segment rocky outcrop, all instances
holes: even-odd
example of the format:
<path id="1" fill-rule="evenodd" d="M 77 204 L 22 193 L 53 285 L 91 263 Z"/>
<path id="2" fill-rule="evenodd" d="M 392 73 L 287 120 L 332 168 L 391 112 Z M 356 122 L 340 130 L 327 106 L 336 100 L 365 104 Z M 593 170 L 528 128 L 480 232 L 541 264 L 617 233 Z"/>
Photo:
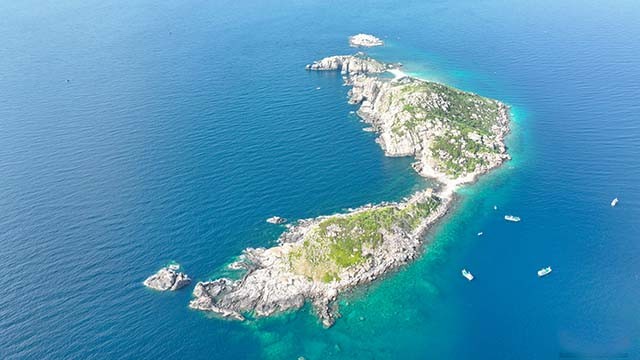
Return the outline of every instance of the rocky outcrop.
<path id="1" fill-rule="evenodd" d="M 381 73 L 387 70 L 387 66 L 384 64 L 361 53 L 355 55 L 333 56 L 324 58 L 311 64 L 306 65 L 306 70 L 323 71 L 339 71 L 343 74 L 347 75 L 368 74 Z"/>
<path id="2" fill-rule="evenodd" d="M 297 309 L 303 306 L 307 301 L 311 303 L 325 326 L 331 326 L 339 315 L 335 301 L 338 294 L 355 286 L 373 281 L 392 269 L 399 267 L 417 256 L 426 230 L 446 212 L 449 199 L 438 199 L 430 190 L 417 193 L 413 197 L 402 202 L 359 208 L 349 213 L 311 219 L 301 221 L 280 237 L 278 246 L 270 248 L 246 249 L 235 267 L 247 270 L 239 280 L 223 278 L 207 282 L 201 282 L 196 285 L 190 308 L 214 312 L 221 316 L 243 321 L 247 314 L 260 317 Z M 376 232 L 379 242 L 362 244 L 354 253 L 363 258 L 349 266 L 335 266 L 329 255 L 325 260 L 320 256 L 310 258 L 311 254 L 317 255 L 317 249 L 325 246 L 323 242 L 340 240 L 334 234 L 355 221 L 358 225 L 361 219 L 378 218 L 381 223 L 390 220 L 380 216 L 396 211 L 400 214 L 387 229 L 381 226 Z M 413 218 L 418 213 L 407 211 L 429 203 L 428 212 L 422 212 L 423 217 Z M 324 266 L 331 269 L 331 277 L 313 278 L 318 270 L 326 274 Z M 357 225 L 347 234 L 352 235 L 362 230 Z M 321 269 L 312 269 L 316 261 L 324 265 Z M 322 234 L 323 226 L 329 230 Z M 354 241 L 349 246 L 359 246 Z M 405 222 L 412 222 L 411 227 Z"/>
<path id="3" fill-rule="evenodd" d="M 360 33 L 356 35 L 349 37 L 349 43 L 351 47 L 370 47 L 381 46 L 385 43 L 380 39 L 372 35 Z"/>
<path id="4" fill-rule="evenodd" d="M 266 220 L 267 223 L 276 224 L 283 224 L 287 222 L 287 219 L 277 216 L 272 216 Z"/>
<path id="5" fill-rule="evenodd" d="M 191 280 L 185 273 L 179 272 L 180 266 L 177 264 L 171 264 L 161 269 L 155 274 L 146 279 L 143 283 L 145 286 L 160 291 L 174 291 L 190 284 Z"/>

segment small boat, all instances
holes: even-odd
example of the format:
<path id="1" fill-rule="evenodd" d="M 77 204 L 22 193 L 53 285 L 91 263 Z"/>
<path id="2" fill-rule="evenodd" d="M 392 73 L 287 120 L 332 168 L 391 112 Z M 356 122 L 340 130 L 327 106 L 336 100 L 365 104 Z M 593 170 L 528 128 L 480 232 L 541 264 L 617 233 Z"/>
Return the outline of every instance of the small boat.
<path id="1" fill-rule="evenodd" d="M 619 200 L 617 199 L 619 198 L 614 198 L 611 203 L 611 207 L 615 207 L 617 204 Z"/>
<path id="2" fill-rule="evenodd" d="M 493 208 L 495 210 L 497 210 L 498 209 L 497 205 L 494 205 Z"/>
<path id="3" fill-rule="evenodd" d="M 469 281 L 471 281 L 475 278 L 474 277 L 470 272 L 465 269 L 462 270 L 462 275 Z"/>
<path id="4" fill-rule="evenodd" d="M 266 222 L 273 224 L 282 224 L 286 222 L 287 220 L 284 218 L 278 216 L 274 216 L 267 219 Z"/>
<path id="5" fill-rule="evenodd" d="M 483 232 L 479 232 L 478 231 L 477 236 L 482 236 L 483 234 Z"/>
<path id="6" fill-rule="evenodd" d="M 506 221 L 517 222 L 521 221 L 521 218 L 517 216 L 509 215 L 505 215 L 504 218 Z"/>
<path id="7" fill-rule="evenodd" d="M 550 266 L 539 270 L 538 271 L 537 273 L 539 277 L 542 277 L 547 275 L 552 272 L 552 270 Z"/>

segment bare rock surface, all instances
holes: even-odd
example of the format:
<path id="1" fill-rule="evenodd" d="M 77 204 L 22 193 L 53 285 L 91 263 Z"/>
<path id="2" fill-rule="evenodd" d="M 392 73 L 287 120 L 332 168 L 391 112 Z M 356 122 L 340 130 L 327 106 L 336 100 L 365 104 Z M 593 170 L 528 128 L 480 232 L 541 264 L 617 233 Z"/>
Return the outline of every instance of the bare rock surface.
<path id="1" fill-rule="evenodd" d="M 306 70 L 323 71 L 339 71 L 345 75 L 368 74 L 382 73 L 387 70 L 387 66 L 381 62 L 378 61 L 367 56 L 362 53 L 359 53 L 355 55 L 348 55 L 330 56 L 306 65 Z"/>

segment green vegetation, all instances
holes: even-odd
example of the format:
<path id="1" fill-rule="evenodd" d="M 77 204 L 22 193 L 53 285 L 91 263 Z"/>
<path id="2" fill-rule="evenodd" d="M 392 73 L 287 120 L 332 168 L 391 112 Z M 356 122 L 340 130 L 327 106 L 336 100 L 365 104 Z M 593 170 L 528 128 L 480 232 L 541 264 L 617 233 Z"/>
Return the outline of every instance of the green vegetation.
<path id="1" fill-rule="evenodd" d="M 392 101 L 402 106 L 402 111 L 397 114 L 395 122 L 392 128 L 394 135 L 402 137 L 408 132 L 413 133 L 419 125 L 428 124 L 444 127 L 447 131 L 446 136 L 441 136 L 435 139 L 430 148 L 433 157 L 437 162 L 442 171 L 455 178 L 475 170 L 478 166 L 486 163 L 482 155 L 498 152 L 480 142 L 482 136 L 491 138 L 493 134 L 492 128 L 496 123 L 501 111 L 499 102 L 470 93 L 464 92 L 441 84 L 416 80 L 410 83 L 397 85 L 391 96 Z"/>
<path id="2" fill-rule="evenodd" d="M 339 279 L 340 272 L 346 268 L 363 263 L 366 259 L 367 249 L 374 249 L 384 241 L 384 233 L 392 231 L 396 227 L 406 231 L 415 230 L 422 220 L 426 217 L 438 206 L 439 202 L 436 198 L 431 198 L 425 202 L 408 205 L 402 208 L 395 205 L 384 206 L 345 215 L 332 217 L 321 222 L 306 235 L 302 245 L 289 254 L 289 261 L 293 271 L 304 275 L 315 280 L 327 282 Z"/>
<path id="3" fill-rule="evenodd" d="M 495 152 L 496 151 L 480 143 L 471 140 L 464 134 L 459 136 L 455 136 L 451 134 L 447 134 L 447 136 L 439 136 L 435 138 L 431 145 L 430 149 L 438 161 L 439 159 L 439 165 L 444 168 L 445 172 L 450 176 L 457 177 L 465 173 L 469 173 L 474 171 L 478 165 L 484 165 L 486 161 L 477 155 L 483 153 Z"/>
<path id="4" fill-rule="evenodd" d="M 495 101 L 472 93 L 464 92 L 448 86 L 432 82 L 417 81 L 412 83 L 400 86 L 400 98 L 395 100 L 410 104 L 412 98 L 423 98 L 428 100 L 437 99 L 442 103 L 447 103 L 446 109 L 436 106 L 426 106 L 422 107 L 405 104 L 402 109 L 414 115 L 421 113 L 424 118 L 418 122 L 428 121 L 437 119 L 444 120 L 451 123 L 460 130 L 474 131 L 483 135 L 489 135 L 497 117 L 499 108 L 499 103 Z M 417 103 L 425 103 L 424 100 Z"/>

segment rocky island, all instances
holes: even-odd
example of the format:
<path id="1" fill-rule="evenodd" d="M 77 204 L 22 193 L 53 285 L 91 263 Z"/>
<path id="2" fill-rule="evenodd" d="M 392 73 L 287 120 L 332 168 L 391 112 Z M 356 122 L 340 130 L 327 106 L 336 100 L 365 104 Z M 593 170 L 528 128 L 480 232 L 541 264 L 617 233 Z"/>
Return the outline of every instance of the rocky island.
<path id="1" fill-rule="evenodd" d="M 437 193 L 430 189 L 420 191 L 403 201 L 366 206 L 344 213 L 298 221 L 279 237 L 277 246 L 269 248 L 248 248 L 230 268 L 242 271 L 236 279 L 224 278 L 197 283 L 189 307 L 242 321 L 248 316 L 261 317 L 298 309 L 309 301 L 325 326 L 331 326 L 339 315 L 335 300 L 340 293 L 374 280 L 418 256 L 428 229 L 447 212 L 454 197 L 454 191 L 458 185 L 469 182 L 509 159 L 503 139 L 509 130 L 509 108 L 501 102 L 439 84 L 406 76 L 396 66 L 382 63 L 363 54 L 327 57 L 306 66 L 308 71 L 340 71 L 347 85 L 351 86 L 348 102 L 359 105 L 358 115 L 378 134 L 377 141 L 388 156 L 411 156 L 415 158 L 413 167 L 420 175 L 435 179 L 442 184 Z M 387 70 L 397 76 L 393 79 L 377 76 Z"/>
<path id="2" fill-rule="evenodd" d="M 180 269 L 180 265 L 174 263 L 162 268 L 156 273 L 146 279 L 143 283 L 145 286 L 158 291 L 174 291 L 190 284 L 191 280 L 185 273 L 179 271 Z"/>

